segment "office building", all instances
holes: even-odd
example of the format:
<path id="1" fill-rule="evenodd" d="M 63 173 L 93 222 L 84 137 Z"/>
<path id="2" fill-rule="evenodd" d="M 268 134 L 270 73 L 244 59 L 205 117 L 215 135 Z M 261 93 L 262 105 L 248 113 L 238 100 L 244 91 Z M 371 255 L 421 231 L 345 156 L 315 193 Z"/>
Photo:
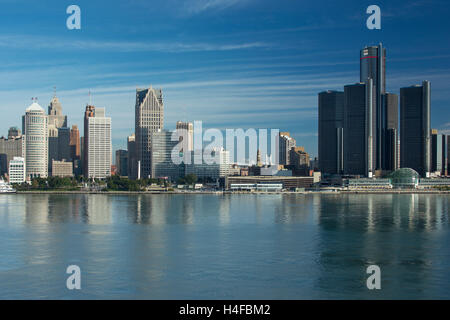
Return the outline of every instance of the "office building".
<path id="1" fill-rule="evenodd" d="M 95 106 L 91 105 L 87 105 L 85 110 L 84 119 L 84 134 L 83 138 L 81 142 L 82 156 L 82 165 L 83 175 L 87 178 L 89 174 L 87 169 L 88 167 L 87 160 L 88 162 L 88 138 L 89 118 L 94 117 L 95 111 Z"/>
<path id="2" fill-rule="evenodd" d="M 72 125 L 72 127 L 70 130 L 69 144 L 70 146 L 70 159 L 74 160 L 75 159 L 79 159 L 81 158 L 80 137 L 80 133 L 77 125 Z"/>
<path id="3" fill-rule="evenodd" d="M 52 126 L 56 128 L 67 127 L 67 116 L 63 115 L 62 112 L 62 106 L 58 98 L 57 98 L 55 94 L 48 107 L 48 127 L 52 127 Z"/>
<path id="4" fill-rule="evenodd" d="M 55 177 L 73 177 L 73 164 L 74 163 L 63 160 L 62 161 L 52 160 L 52 176 Z"/>
<path id="5" fill-rule="evenodd" d="M 189 122 L 187 122 L 177 121 L 176 125 L 176 129 L 177 131 L 181 130 L 180 136 L 179 141 L 183 143 L 182 144 L 180 151 L 184 153 L 185 152 L 189 152 L 194 150 L 194 146 L 193 137 L 194 132 L 193 127 L 193 123 Z M 184 139 L 184 134 L 186 137 L 185 141 Z"/>
<path id="6" fill-rule="evenodd" d="M 72 159 L 71 157 L 70 140 L 70 128 L 66 127 L 60 127 L 62 128 L 58 128 L 58 159 L 56 160 L 66 160 L 68 161 Z"/>
<path id="7" fill-rule="evenodd" d="M 424 177 L 428 177 L 431 170 L 431 113 L 431 90 L 429 81 L 423 81 L 422 85 L 417 85 L 410 87 L 400 89 L 400 128 L 401 168 L 412 168 Z"/>
<path id="8" fill-rule="evenodd" d="M 135 120 L 135 127 L 137 160 L 140 165 L 139 171 L 142 178 L 146 178 L 150 177 L 152 168 L 151 163 L 151 137 L 153 133 L 163 129 L 164 111 L 162 91 L 161 89 L 150 88 L 144 89 L 136 89 Z"/>
<path id="9" fill-rule="evenodd" d="M 138 163 L 137 160 L 136 147 L 135 134 L 133 134 L 127 137 L 128 162 L 127 169 L 127 174 L 130 179 L 137 179 L 138 175 L 138 171 L 137 167 Z"/>
<path id="10" fill-rule="evenodd" d="M 290 159 L 291 167 L 292 167 L 294 171 L 294 175 L 299 176 L 309 176 L 309 171 L 310 159 L 309 155 L 306 151 L 305 153 L 304 147 L 295 147 L 290 150 Z"/>
<path id="11" fill-rule="evenodd" d="M 191 163 L 184 166 L 185 170 L 185 175 L 192 174 L 196 175 L 200 179 L 208 179 L 213 181 L 230 175 L 231 170 L 230 157 L 229 151 L 222 148 L 213 148 L 211 154 L 211 159 L 217 159 L 212 163 L 207 163 L 204 158 L 201 163 L 196 163 L 195 158 L 194 152 L 191 153 Z"/>
<path id="12" fill-rule="evenodd" d="M 343 159 L 344 155 L 343 144 L 343 126 L 344 92 L 334 91 L 325 91 L 318 94 L 319 115 L 318 134 L 319 169 L 324 174 L 343 174 Z"/>
<path id="13" fill-rule="evenodd" d="M 355 175 L 372 177 L 375 166 L 375 139 L 374 135 L 375 121 L 375 97 L 373 88 L 373 82 L 370 77 L 366 83 L 359 83 L 352 85 L 348 85 L 344 87 L 344 149 L 344 173 L 350 175 Z"/>
<path id="14" fill-rule="evenodd" d="M 35 100 L 26 110 L 24 118 L 25 150 L 26 172 L 27 177 L 39 177 L 46 178 L 48 175 L 48 118 L 43 108 Z"/>
<path id="15" fill-rule="evenodd" d="M 446 135 L 438 134 L 438 131 L 436 129 L 432 129 L 431 136 L 431 172 L 437 175 L 446 175 L 446 154 L 447 144 Z"/>
<path id="16" fill-rule="evenodd" d="M 152 165 L 151 172 L 151 176 L 154 178 L 166 178 L 172 181 L 176 181 L 180 176 L 180 171 L 181 165 L 176 164 L 172 161 L 172 152 L 175 148 L 179 141 L 171 141 L 172 131 L 160 130 L 152 133 L 151 137 L 152 141 L 151 164 Z"/>
<path id="17" fill-rule="evenodd" d="M 22 157 L 14 157 L 9 163 L 8 175 L 9 177 L 9 183 L 13 183 L 20 184 L 26 181 L 26 168 L 25 159 Z"/>
<path id="18" fill-rule="evenodd" d="M 25 152 L 25 145 L 24 136 L 21 135 L 20 130 L 17 132 L 11 132 L 11 127 L 8 133 L 8 138 L 0 137 L 0 159 L 3 159 L 0 162 L 0 175 L 5 175 L 8 171 L 10 161 L 15 157 L 23 157 Z"/>
<path id="19" fill-rule="evenodd" d="M 382 94 L 382 138 L 381 136 L 383 149 L 382 156 L 382 165 L 381 169 L 387 171 L 395 171 L 398 167 L 397 163 L 398 163 L 397 155 L 398 153 L 398 126 L 399 122 L 398 113 L 398 95 L 390 93 Z"/>
<path id="20" fill-rule="evenodd" d="M 21 130 L 17 127 L 10 127 L 8 131 L 8 139 L 12 139 L 19 138 L 22 136 Z"/>
<path id="21" fill-rule="evenodd" d="M 285 165 L 285 166 L 290 164 L 290 150 L 296 146 L 296 142 L 294 138 L 291 137 L 289 132 L 280 132 L 279 135 L 279 164 L 281 165 Z"/>
<path id="22" fill-rule="evenodd" d="M 86 165 L 84 168 L 86 177 L 94 179 L 103 179 L 111 175 L 112 154 L 111 133 L 111 118 L 105 116 L 105 108 L 93 108 L 92 106 L 88 106 L 86 112 L 93 112 L 93 116 L 87 116 L 85 119 L 87 123 L 87 128 L 85 128 L 85 160 Z"/>
<path id="23" fill-rule="evenodd" d="M 120 150 L 116 150 L 115 157 L 115 164 L 117 169 L 117 173 L 121 176 L 127 176 L 128 174 L 128 151 L 119 149 Z"/>
<path id="24" fill-rule="evenodd" d="M 367 82 L 367 79 L 372 79 L 374 88 L 374 107 L 375 127 L 373 128 L 374 162 L 374 169 L 382 169 L 384 147 L 382 138 L 383 134 L 383 107 L 382 96 L 386 90 L 386 50 L 381 43 L 377 46 L 364 47 L 360 52 L 360 82 Z"/>

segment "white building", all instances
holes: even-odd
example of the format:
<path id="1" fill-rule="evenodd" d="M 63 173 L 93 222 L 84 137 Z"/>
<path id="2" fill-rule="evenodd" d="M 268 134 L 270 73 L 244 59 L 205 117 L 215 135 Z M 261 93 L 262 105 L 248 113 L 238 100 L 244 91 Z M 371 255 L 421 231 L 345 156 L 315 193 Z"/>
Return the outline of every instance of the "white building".
<path id="1" fill-rule="evenodd" d="M 46 178 L 48 175 L 48 118 L 43 108 L 35 101 L 27 109 L 23 120 L 25 139 L 25 151 L 26 171 L 26 175 L 32 177 L 39 177 Z"/>
<path id="2" fill-rule="evenodd" d="M 26 166 L 25 159 L 22 157 L 15 157 L 10 161 L 9 166 L 8 174 L 9 176 L 9 183 L 15 183 L 20 184 L 26 181 Z"/>
<path id="3" fill-rule="evenodd" d="M 88 147 L 87 152 L 87 167 L 88 177 L 102 179 L 111 176 L 112 153 L 111 134 L 111 117 L 105 117 L 105 108 L 96 108 L 95 111 L 94 117 L 89 117 L 87 123 L 88 127 L 87 134 Z"/>

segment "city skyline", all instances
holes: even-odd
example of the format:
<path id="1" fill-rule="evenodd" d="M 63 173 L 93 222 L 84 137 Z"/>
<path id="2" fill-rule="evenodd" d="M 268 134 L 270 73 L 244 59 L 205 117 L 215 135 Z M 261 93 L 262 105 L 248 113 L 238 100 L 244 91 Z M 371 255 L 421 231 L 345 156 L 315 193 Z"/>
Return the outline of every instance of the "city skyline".
<path id="1" fill-rule="evenodd" d="M 327 2 L 328 11 L 315 4 L 269 3 L 257 6 L 254 1 L 226 2 L 191 1 L 173 10 L 169 4 L 161 3 L 157 17 L 135 24 L 151 11 L 142 0 L 125 6 L 113 0 L 106 10 L 97 2 L 79 1 L 82 12 L 82 30 L 70 31 L 65 28 L 65 6 L 55 2 L 48 11 L 35 4 L 28 4 L 31 13 L 24 12 L 12 18 L 19 8 L 15 3 L 5 3 L 2 8 L 5 15 L 0 24 L 15 32 L 0 37 L 3 76 L 0 82 L 1 108 L 11 110 L 0 123 L 0 131 L 5 135 L 10 126 L 20 126 L 20 117 L 31 96 L 37 96 L 43 106 L 52 99 L 54 85 L 70 125 L 77 124 L 80 128 L 83 122 L 81 110 L 89 101 L 88 91 L 92 91 L 92 104 L 107 108 L 114 122 L 113 150 L 126 147 L 126 137 L 131 134 L 134 121 L 135 89 L 151 85 L 163 88 L 165 97 L 165 127 L 173 130 L 177 121 L 203 120 L 205 126 L 220 128 L 274 127 L 289 132 L 313 156 L 317 156 L 317 92 L 325 90 L 342 90 L 342 84 L 355 83 L 359 77 L 359 50 L 367 45 L 377 45 L 381 40 L 388 49 L 386 73 L 387 91 L 399 94 L 399 88 L 419 84 L 426 79 L 433 83 L 431 126 L 442 132 L 450 133 L 448 98 L 449 68 L 445 28 L 436 28 L 447 17 L 448 9 L 439 1 L 423 3 L 402 1 L 393 6 L 383 1 L 379 4 L 382 11 L 382 31 L 367 30 L 365 26 L 365 5 Z M 35 15 L 43 22 L 36 25 Z M 207 31 L 198 26 L 210 25 Z"/>

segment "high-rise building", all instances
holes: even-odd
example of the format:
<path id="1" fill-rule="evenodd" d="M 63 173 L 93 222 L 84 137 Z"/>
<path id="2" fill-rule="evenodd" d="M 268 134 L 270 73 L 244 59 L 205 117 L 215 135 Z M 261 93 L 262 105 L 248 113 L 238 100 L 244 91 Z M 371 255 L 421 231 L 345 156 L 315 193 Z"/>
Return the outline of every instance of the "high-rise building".
<path id="1" fill-rule="evenodd" d="M 85 137 L 86 163 L 86 167 L 84 167 L 86 177 L 91 178 L 103 179 L 111 175 L 112 154 L 111 131 L 111 118 L 105 116 L 105 108 L 93 108 L 93 116 L 89 116 L 84 119 L 87 121 L 87 128 L 85 128 L 86 135 Z"/>
<path id="2" fill-rule="evenodd" d="M 72 125 L 72 127 L 70 130 L 70 137 L 69 141 L 70 149 L 70 156 L 71 160 L 80 159 L 81 154 L 80 145 L 80 133 L 77 125 Z"/>
<path id="3" fill-rule="evenodd" d="M 438 131 L 436 129 L 432 129 L 431 138 L 431 172 L 440 175 L 446 175 L 446 151 L 447 147 L 446 142 L 446 135 L 438 134 Z"/>
<path id="4" fill-rule="evenodd" d="M 332 91 L 325 91 L 318 94 L 319 116 L 318 130 L 319 132 L 318 140 L 319 163 L 319 167 L 322 173 L 327 174 L 343 174 L 343 132 L 344 92 Z"/>
<path id="5" fill-rule="evenodd" d="M 128 158 L 128 162 L 127 169 L 128 169 L 127 174 L 130 179 L 135 179 L 138 177 L 138 173 L 137 166 L 138 164 L 136 156 L 136 147 L 135 134 L 131 134 L 133 135 L 128 136 L 127 141 Z"/>
<path id="6" fill-rule="evenodd" d="M 14 127 L 9 129 L 8 134 L 8 138 L 0 137 L 0 156 L 2 160 L 0 163 L 0 175 L 5 175 L 8 171 L 10 161 L 15 157 L 23 157 L 25 152 L 25 145 L 24 136 L 22 136 L 19 129 Z M 17 129 L 19 132 L 12 132 L 12 129 Z"/>
<path id="7" fill-rule="evenodd" d="M 279 164 L 282 165 L 289 165 L 290 163 L 290 150 L 296 146 L 296 142 L 294 138 L 291 137 L 289 132 L 280 132 L 279 135 Z"/>
<path id="8" fill-rule="evenodd" d="M 62 128 L 58 128 L 58 159 L 56 159 L 60 161 L 63 160 L 70 161 L 71 159 L 70 144 L 70 128 L 66 127 L 60 127 Z"/>
<path id="9" fill-rule="evenodd" d="M 382 169 L 383 157 L 384 149 L 382 135 L 383 137 L 383 107 L 382 96 L 386 90 L 386 69 L 385 71 L 386 63 L 386 50 L 381 43 L 377 46 L 364 47 L 360 52 L 360 82 L 366 82 L 369 78 L 373 80 L 374 92 L 375 127 L 373 128 L 374 138 L 373 136 L 374 148 L 374 159 L 375 157 L 374 169 Z"/>
<path id="10" fill-rule="evenodd" d="M 91 105 L 87 105 L 85 110 L 84 119 L 84 134 L 82 142 L 82 151 L 83 149 L 82 158 L 82 164 L 83 174 L 86 178 L 88 175 L 88 169 L 87 171 L 88 166 L 87 161 L 88 163 L 88 134 L 89 122 L 89 118 L 94 117 L 95 111 L 95 106 Z"/>
<path id="11" fill-rule="evenodd" d="M 382 137 L 381 135 L 382 143 L 382 170 L 393 171 L 398 168 L 398 161 L 397 157 L 398 151 L 398 125 L 399 121 L 398 116 L 398 95 L 390 93 L 382 94 Z"/>
<path id="12" fill-rule="evenodd" d="M 26 109 L 24 119 L 25 149 L 26 171 L 27 177 L 39 177 L 46 178 L 48 175 L 48 118 L 43 108 L 35 101 Z"/>
<path id="13" fill-rule="evenodd" d="M 431 114 L 431 90 L 429 81 L 423 81 L 422 85 L 417 85 L 410 87 L 400 89 L 400 128 L 401 168 L 411 168 L 415 170 L 424 177 L 429 176 L 431 168 Z"/>
<path id="14" fill-rule="evenodd" d="M 8 131 L 8 139 L 13 139 L 18 138 L 22 136 L 21 130 L 17 127 L 10 127 Z"/>
<path id="15" fill-rule="evenodd" d="M 152 168 L 151 163 L 151 139 L 152 133 L 163 129 L 164 111 L 162 91 L 161 89 L 150 88 L 144 89 L 136 89 L 135 120 L 135 127 L 137 160 L 140 165 L 140 169 L 141 177 L 146 178 L 150 177 Z"/>
<path id="16" fill-rule="evenodd" d="M 294 170 L 294 174 L 298 176 L 309 176 L 310 160 L 309 154 L 305 151 L 304 147 L 295 147 L 290 150 L 291 167 L 292 166 Z"/>
<path id="17" fill-rule="evenodd" d="M 128 151 L 119 149 L 120 150 L 116 150 L 115 157 L 115 164 L 117 169 L 117 173 L 121 176 L 127 176 L 128 174 Z"/>
<path id="18" fill-rule="evenodd" d="M 176 129 L 177 131 L 182 130 L 182 133 L 180 133 L 179 142 L 182 142 L 181 149 L 180 147 L 180 152 L 188 152 L 193 151 L 194 147 L 193 140 L 194 129 L 193 131 L 193 123 L 189 122 L 187 122 L 177 121 L 176 125 Z M 184 140 L 184 135 L 186 135 L 186 140 Z"/>
<path id="19" fill-rule="evenodd" d="M 55 128 L 66 127 L 67 127 L 67 116 L 63 115 L 62 112 L 62 106 L 58 98 L 57 98 L 55 94 L 48 107 L 48 125 L 49 127 L 54 126 Z"/>
<path id="20" fill-rule="evenodd" d="M 375 167 L 375 141 L 374 137 L 375 119 L 375 98 L 373 82 L 370 77 L 365 83 L 359 83 L 352 85 L 348 85 L 344 87 L 344 124 L 343 128 L 344 136 L 344 174 L 357 175 L 372 177 Z"/>
<path id="21" fill-rule="evenodd" d="M 195 152 L 191 152 L 191 164 L 184 164 L 185 175 L 192 174 L 196 175 L 199 179 L 209 179 L 214 181 L 220 178 L 222 178 L 230 175 L 231 170 L 230 157 L 229 151 L 222 148 L 213 148 L 211 152 L 211 157 L 217 160 L 212 163 L 206 163 L 204 158 L 200 163 L 196 163 L 195 158 L 196 157 Z"/>
<path id="22" fill-rule="evenodd" d="M 172 141 L 172 131 L 161 130 L 157 132 L 153 132 L 151 137 L 152 141 L 152 145 L 151 162 L 152 165 L 151 176 L 155 178 L 167 178 L 172 181 L 176 181 L 180 176 L 180 171 L 181 165 L 175 164 L 172 160 L 172 152 L 175 148 L 179 141 Z"/>
<path id="23" fill-rule="evenodd" d="M 9 183 L 15 183 L 20 184 L 26 181 L 26 168 L 25 159 L 22 157 L 15 157 L 10 161 L 9 166 L 8 174 L 9 178 Z"/>

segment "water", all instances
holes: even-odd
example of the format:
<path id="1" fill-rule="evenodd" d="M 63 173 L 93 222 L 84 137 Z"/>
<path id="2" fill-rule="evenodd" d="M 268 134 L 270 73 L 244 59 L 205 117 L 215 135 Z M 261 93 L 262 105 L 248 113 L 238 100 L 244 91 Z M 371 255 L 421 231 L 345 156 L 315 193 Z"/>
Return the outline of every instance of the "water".
<path id="1" fill-rule="evenodd" d="M 446 195 L 314 195 L 15 195 L 0 195 L 0 299 L 98 299 L 102 298 L 123 299 L 329 299 L 450 299 L 450 231 L 449 214 L 450 196 Z M 81 268 L 82 290 L 67 290 L 66 285 L 66 267 L 73 264 Z M 382 290 L 368 290 L 366 286 L 366 267 L 372 264 L 380 265 Z"/>

